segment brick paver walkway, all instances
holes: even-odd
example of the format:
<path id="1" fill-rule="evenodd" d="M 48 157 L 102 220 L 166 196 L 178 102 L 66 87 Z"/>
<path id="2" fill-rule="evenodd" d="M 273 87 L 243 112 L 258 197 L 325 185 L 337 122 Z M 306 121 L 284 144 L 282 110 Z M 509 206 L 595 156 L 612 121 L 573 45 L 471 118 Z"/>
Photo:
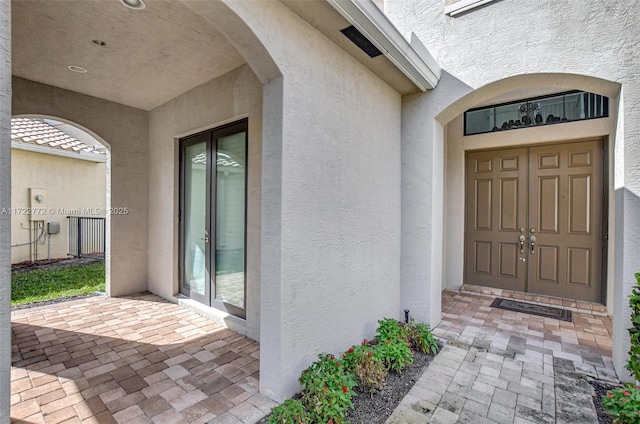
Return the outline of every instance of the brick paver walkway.
<path id="1" fill-rule="evenodd" d="M 184 308 L 147 293 L 123 298 L 96 297 L 12 312 L 12 353 L 11 414 L 12 422 L 37 423 L 231 423 L 252 423 L 265 415 L 275 404 L 258 393 L 259 363 L 259 343 L 229 330 Z"/>
<path id="2" fill-rule="evenodd" d="M 449 341 L 387 422 L 395 424 L 439 423 L 500 424 L 538 424 L 543 423 L 586 424 L 598 422 L 592 400 L 591 390 L 586 380 L 587 376 L 605 379 L 616 380 L 611 359 L 611 320 L 607 317 L 574 312 L 573 323 L 491 308 L 491 297 L 444 291 L 443 296 L 443 320 L 433 331 L 437 336 L 445 338 Z"/>

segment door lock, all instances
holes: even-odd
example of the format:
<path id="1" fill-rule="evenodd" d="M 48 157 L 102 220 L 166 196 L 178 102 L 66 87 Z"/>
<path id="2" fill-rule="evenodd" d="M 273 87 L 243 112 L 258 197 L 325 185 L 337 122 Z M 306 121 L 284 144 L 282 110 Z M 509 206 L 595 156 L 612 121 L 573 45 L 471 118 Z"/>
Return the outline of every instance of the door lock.
<path id="1" fill-rule="evenodd" d="M 530 254 L 535 254 L 535 247 L 536 237 L 533 235 L 531 235 L 530 238 L 531 249 Z"/>
<path id="2" fill-rule="evenodd" d="M 206 229 L 205 231 L 205 235 L 204 238 L 200 238 L 206 243 L 209 243 L 209 233 Z"/>
<path id="3" fill-rule="evenodd" d="M 524 248 L 525 236 L 521 234 L 519 237 L 520 248 L 520 252 L 521 254 L 524 253 Z"/>

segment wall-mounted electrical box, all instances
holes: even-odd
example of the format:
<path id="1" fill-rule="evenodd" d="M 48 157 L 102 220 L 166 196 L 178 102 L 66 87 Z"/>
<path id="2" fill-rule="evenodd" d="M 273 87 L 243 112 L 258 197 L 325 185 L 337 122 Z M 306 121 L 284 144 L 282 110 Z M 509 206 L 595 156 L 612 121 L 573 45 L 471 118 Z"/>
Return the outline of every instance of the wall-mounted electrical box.
<path id="1" fill-rule="evenodd" d="M 56 234 L 60 233 L 60 223 L 58 222 L 48 222 L 47 225 L 47 232 L 49 235 Z"/>
<path id="2" fill-rule="evenodd" d="M 29 188 L 29 213 L 30 221 L 42 221 L 46 219 L 47 211 L 47 194 L 46 189 L 36 188 Z"/>

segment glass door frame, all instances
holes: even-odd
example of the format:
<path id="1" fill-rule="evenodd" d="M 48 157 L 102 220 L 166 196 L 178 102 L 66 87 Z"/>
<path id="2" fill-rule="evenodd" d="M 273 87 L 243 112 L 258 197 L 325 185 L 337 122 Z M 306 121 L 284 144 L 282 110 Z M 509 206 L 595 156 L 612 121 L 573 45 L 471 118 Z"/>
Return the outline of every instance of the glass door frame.
<path id="1" fill-rule="evenodd" d="M 247 278 L 247 215 L 248 179 L 248 119 L 241 120 L 185 137 L 179 140 L 179 239 L 179 292 L 203 304 L 231 314 L 246 320 Z M 244 191 L 244 243 L 243 274 L 243 308 L 238 306 L 216 299 L 216 247 L 218 232 L 216 223 L 217 219 L 217 195 L 216 191 L 217 181 L 216 163 L 218 148 L 218 139 L 244 132 L 244 163 L 245 168 Z M 185 287 L 185 217 L 185 176 L 186 166 L 184 158 L 186 149 L 191 145 L 206 142 L 206 195 L 205 232 L 208 241 L 205 245 L 205 294 L 201 295 Z"/>

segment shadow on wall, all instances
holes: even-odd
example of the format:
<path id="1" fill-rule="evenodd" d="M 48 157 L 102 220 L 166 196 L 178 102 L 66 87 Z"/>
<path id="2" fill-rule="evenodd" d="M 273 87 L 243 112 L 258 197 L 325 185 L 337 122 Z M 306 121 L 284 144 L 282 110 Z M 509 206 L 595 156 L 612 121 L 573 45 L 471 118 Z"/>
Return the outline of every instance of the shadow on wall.
<path id="1" fill-rule="evenodd" d="M 78 408 L 86 417 L 93 416 L 100 422 L 111 422 L 110 415 L 152 398 L 164 405 L 160 393 L 173 389 L 180 395 L 200 391 L 202 406 L 217 416 L 235 405 L 218 393 L 237 383 L 239 395 L 245 393 L 245 387 L 250 394 L 257 393 L 259 376 L 258 343 L 212 322 L 198 326 L 183 316 L 191 312 L 148 293 L 144 293 L 120 299 L 93 298 L 94 302 L 84 301 L 68 303 L 68 307 L 58 305 L 50 314 L 40 310 L 30 318 L 30 311 L 14 315 L 12 325 L 12 395 L 20 393 L 22 403 L 39 401 L 38 415 L 55 413 L 51 404 L 42 405 L 40 396 L 55 393 L 60 398 L 82 395 Z M 30 422 L 22 417 L 12 415 L 12 422 Z M 19 414 L 22 409 L 19 402 L 11 408 Z M 36 322 L 41 325 L 32 325 L 19 320 Z"/>
<path id="2" fill-rule="evenodd" d="M 631 309 L 629 305 L 628 298 L 636 281 L 634 277 L 634 272 L 640 272 L 640 240 L 636 237 L 627 236 L 625 241 L 625 234 L 636 231 L 636 228 L 625 230 L 622 223 L 633 221 L 637 222 L 640 217 L 640 197 L 626 188 L 617 188 L 615 192 L 615 249 L 616 253 L 615 258 L 614 286 L 613 333 L 614 344 L 612 353 L 616 370 L 622 381 L 633 382 L 631 375 L 623 366 L 627 363 L 630 344 L 627 328 L 631 326 Z M 615 325 L 616 322 L 624 322 L 625 325 Z M 624 263 L 630 263 L 627 267 Z M 613 248 L 610 244 L 609 249 Z"/>

